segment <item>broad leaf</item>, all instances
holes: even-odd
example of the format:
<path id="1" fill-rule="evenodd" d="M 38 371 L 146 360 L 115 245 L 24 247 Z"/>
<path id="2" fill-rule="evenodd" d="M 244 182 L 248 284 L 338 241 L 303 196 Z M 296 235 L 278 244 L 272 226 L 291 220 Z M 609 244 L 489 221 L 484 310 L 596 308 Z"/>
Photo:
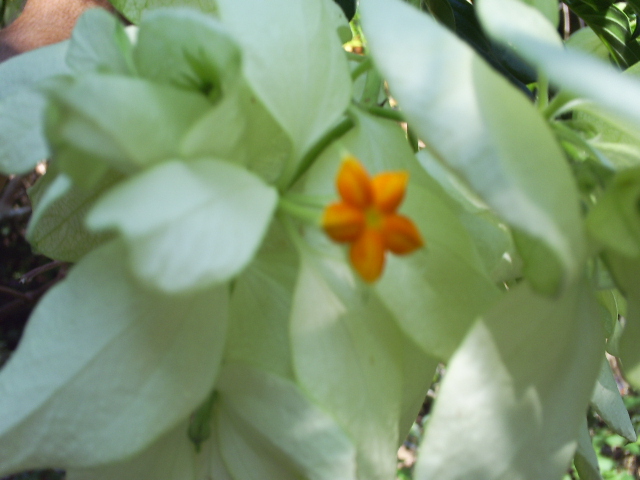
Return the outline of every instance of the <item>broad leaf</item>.
<path id="1" fill-rule="evenodd" d="M 270 183 L 274 183 L 280 176 L 292 152 L 292 141 L 262 103 L 245 83 L 240 78 L 231 90 L 227 90 L 219 102 L 193 125 L 183 140 L 181 150 L 184 156 L 191 158 L 206 156 L 214 156 L 237 161 Z"/>
<path id="2" fill-rule="evenodd" d="M 289 330 L 289 316 L 298 268 L 298 259 L 294 248 L 288 239 L 279 223 L 274 222 L 263 243 L 262 247 L 248 266 L 235 280 L 230 305 L 230 324 L 225 359 L 229 363 L 237 362 L 267 371 L 285 378 L 293 379 Z"/>
<path id="3" fill-rule="evenodd" d="M 86 219 L 92 230 L 117 229 L 127 241 L 131 269 L 134 275 L 147 285 L 170 293 L 204 288 L 230 280 L 246 267 L 259 247 L 269 225 L 277 203 L 277 191 L 241 167 L 217 159 L 203 159 L 189 162 L 171 161 L 150 169 L 119 184 L 102 197 Z"/>
<path id="4" fill-rule="evenodd" d="M 34 168 L 37 163 L 46 159 L 50 153 L 43 129 L 44 116 L 46 101 L 42 93 L 37 90 L 37 86 L 48 78 L 69 72 L 68 68 L 64 60 L 67 52 L 68 42 L 64 42 L 22 54 L 0 64 L 0 172 L 7 174 L 23 174 Z"/>
<path id="5" fill-rule="evenodd" d="M 217 438 L 220 445 L 220 451 L 223 462 L 231 478 L 235 480 L 297 480 L 301 477 L 299 470 L 276 454 L 274 447 L 250 425 L 238 417 L 222 403 L 216 410 Z"/>
<path id="6" fill-rule="evenodd" d="M 121 177 L 111 171 L 94 190 L 88 191 L 74 186 L 66 175 L 49 170 L 48 174 L 41 178 L 29 191 L 29 196 L 32 203 L 33 211 L 26 234 L 27 239 L 34 250 L 53 259 L 62 261 L 75 262 L 91 250 L 111 237 L 107 234 L 96 234 L 88 230 L 84 224 L 84 217 L 104 190 L 114 184 Z"/>
<path id="7" fill-rule="evenodd" d="M 350 440 L 330 416 L 309 400 L 297 386 L 290 381 L 257 369 L 235 364 L 227 364 L 221 372 L 218 386 L 221 401 L 240 418 L 276 447 L 288 459 L 284 463 L 291 463 L 306 478 L 317 480 L 356 479 L 356 452 Z"/>
<path id="8" fill-rule="evenodd" d="M 69 66 L 75 72 L 111 73 L 125 75 L 133 75 L 135 71 L 132 54 L 133 47 L 122 23 L 115 16 L 100 8 L 93 8 L 85 12 L 78 21 L 73 31 L 66 59 Z"/>
<path id="9" fill-rule="evenodd" d="M 189 9 L 173 9 L 156 10 L 146 15 L 140 25 L 134 56 L 138 72 L 144 77 L 153 81 L 199 91 L 213 99 L 225 94 L 225 90 L 235 83 L 240 72 L 241 53 L 238 47 L 220 22 L 210 17 Z"/>
<path id="10" fill-rule="evenodd" d="M 388 311 L 372 292 L 362 292 L 357 286 L 353 274 L 345 263 L 304 248 L 291 314 L 291 333 L 294 369 L 299 385 L 319 406 L 333 416 L 354 442 L 357 450 L 358 477 L 372 480 L 392 478 L 395 472 L 398 441 L 398 426 L 402 412 L 402 337 Z"/>
<path id="11" fill-rule="evenodd" d="M 335 30 L 335 22 L 322 0 L 273 0 L 266 2 L 262 0 L 218 0 L 222 22 L 229 28 L 243 48 L 243 71 L 248 82 L 262 102 L 294 141 L 294 155 L 298 157 L 341 116 L 349 103 L 351 81 L 346 59 Z M 286 28 L 276 28 L 276 25 L 286 25 Z M 296 165 L 290 165 L 292 173 Z"/>
<path id="12" fill-rule="evenodd" d="M 63 81 L 49 91 L 53 109 L 48 123 L 47 132 L 57 161 L 61 169 L 81 185 L 91 186 L 104 175 L 109 166 L 127 175 L 150 165 L 179 155 L 181 141 L 191 125 L 212 107 L 210 102 L 198 93 L 137 79 L 113 75 L 101 75 L 90 74 Z"/>
<path id="13" fill-rule="evenodd" d="M 613 431 L 624 437 L 631 442 L 635 442 L 637 438 L 635 430 L 623 401 L 612 373 L 611 368 L 606 358 L 602 362 L 599 376 L 591 399 L 591 403 L 594 409 Z"/>
<path id="14" fill-rule="evenodd" d="M 399 0 L 367 0 L 362 3 L 362 21 L 376 64 L 388 80 L 392 95 L 397 99 L 411 125 L 436 157 L 454 169 L 502 219 L 528 239 L 526 246 L 520 250 L 528 276 L 537 289 L 549 293 L 557 293 L 581 272 L 582 259 L 586 252 L 575 185 L 561 150 L 544 120 L 526 98 L 480 59 L 472 49 L 432 19 Z"/>
<path id="15" fill-rule="evenodd" d="M 133 458 L 107 465 L 91 468 L 67 469 L 65 479 L 70 480 L 139 480 L 143 478 L 152 478 L 156 480 L 171 480 L 205 478 L 196 476 L 196 453 L 193 445 L 188 439 L 186 434 L 187 428 L 186 422 L 183 421 L 149 447 Z"/>
<path id="16" fill-rule="evenodd" d="M 640 386 L 640 275 L 640 259 L 636 257 L 627 257 L 612 251 L 605 251 L 604 258 L 619 289 L 624 294 L 627 301 L 627 311 L 625 317 L 625 326 L 621 337 L 618 341 L 618 350 L 626 380 L 636 387 Z"/>
<path id="17" fill-rule="evenodd" d="M 441 359 L 447 359 L 462 339 L 475 317 L 498 299 L 498 290 L 484 273 L 483 265 L 467 231 L 460 220 L 462 210 L 416 162 L 400 127 L 393 122 L 358 113 L 356 127 L 343 137 L 340 144 L 328 148 L 310 170 L 305 180 L 304 192 L 330 200 L 335 197 L 335 177 L 339 169 L 343 149 L 358 157 L 372 175 L 382 171 L 407 170 L 411 175 L 406 198 L 399 211 L 415 221 L 426 242 L 425 248 L 406 257 L 387 256 L 387 263 L 382 278 L 374 288 L 387 308 L 391 310 L 402 330 L 428 354 Z"/>
<path id="18" fill-rule="evenodd" d="M 629 257 L 640 257 L 640 207 L 637 202 L 640 195 L 640 166 L 622 171 L 615 177 L 597 203 L 591 210 L 587 219 L 587 225 L 590 235 L 602 246 L 621 255 Z"/>
<path id="19" fill-rule="evenodd" d="M 57 466 L 70 469 L 96 466 L 125 459 L 148 446 L 187 417 L 211 390 L 221 360 L 227 321 L 227 292 L 225 287 L 180 297 L 169 297 L 144 290 L 127 272 L 124 247 L 118 242 L 111 242 L 83 258 L 64 281 L 52 289 L 40 303 L 31 317 L 20 346 L 0 373 L 0 473 L 5 474 L 23 469 Z"/>
<path id="20" fill-rule="evenodd" d="M 602 480 L 597 456 L 593 448 L 591 436 L 585 419 L 580 429 L 578 436 L 578 442 L 576 452 L 574 459 L 574 464 L 581 480 Z"/>
<path id="21" fill-rule="evenodd" d="M 538 480 L 560 478 L 567 468 L 576 447 L 578 434 L 601 362 L 604 346 L 598 310 L 586 284 L 573 285 L 559 298 L 552 300 L 535 294 L 525 283 L 510 291 L 494 309 L 477 322 L 449 363 L 428 425 L 415 472 L 415 479 L 422 480 L 437 478 L 441 480 L 462 479 L 492 480 L 499 478 Z"/>
<path id="22" fill-rule="evenodd" d="M 479 2 L 478 9 L 480 18 L 489 35 L 496 41 L 510 46 L 523 58 L 545 73 L 556 86 L 565 89 L 569 92 L 597 102 L 603 107 L 635 124 L 640 126 L 640 81 L 621 75 L 619 71 L 587 54 L 573 50 L 564 50 L 561 45 L 553 45 L 543 41 L 536 34 L 520 31 L 513 23 L 513 16 L 507 13 L 512 9 L 503 10 L 504 4 L 517 3 L 517 0 L 489 0 L 489 2 Z M 517 26 L 534 19 L 526 11 L 518 10 L 523 17 L 517 22 Z"/>
<path id="23" fill-rule="evenodd" d="M 182 6 L 194 8 L 206 13 L 213 14 L 217 12 L 216 0 L 110 0 L 114 7 L 119 11 L 133 23 L 139 23 L 145 12 L 163 7 L 167 7 Z"/>

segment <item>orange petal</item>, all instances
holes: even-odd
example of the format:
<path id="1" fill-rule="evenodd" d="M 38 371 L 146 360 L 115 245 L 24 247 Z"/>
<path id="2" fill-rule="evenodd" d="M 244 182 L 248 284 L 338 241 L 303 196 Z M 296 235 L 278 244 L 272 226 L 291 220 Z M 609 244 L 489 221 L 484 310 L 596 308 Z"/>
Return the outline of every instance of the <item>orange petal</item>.
<path id="1" fill-rule="evenodd" d="M 383 270 L 385 259 L 384 240 L 382 235 L 379 231 L 371 229 L 366 229 L 362 234 L 352 245 L 350 251 L 350 259 L 352 264 L 355 269 L 366 282 L 373 282 L 379 278 Z"/>
<path id="2" fill-rule="evenodd" d="M 354 156 L 348 156 L 343 162 L 337 177 L 336 183 L 338 191 L 344 201 L 355 207 L 362 209 L 370 206 L 373 200 L 373 191 L 369 175 L 359 161 Z"/>
<path id="3" fill-rule="evenodd" d="M 355 241 L 365 228 L 365 217 L 364 212 L 352 206 L 345 203 L 335 203 L 328 206 L 324 211 L 322 221 L 322 225 L 328 236 L 337 242 L 351 242 Z"/>
<path id="4" fill-rule="evenodd" d="M 407 172 L 400 171 L 398 172 L 384 172 L 377 175 L 372 179 L 372 184 L 374 196 L 374 203 L 380 210 L 386 213 L 393 213 L 400 205 L 404 197 L 409 176 Z"/>
<path id="5" fill-rule="evenodd" d="M 384 238 L 386 248 L 392 252 L 401 255 L 410 253 L 424 245 L 424 242 L 415 224 L 407 217 L 400 215 L 389 215 L 385 217 L 382 228 L 382 234 Z"/>

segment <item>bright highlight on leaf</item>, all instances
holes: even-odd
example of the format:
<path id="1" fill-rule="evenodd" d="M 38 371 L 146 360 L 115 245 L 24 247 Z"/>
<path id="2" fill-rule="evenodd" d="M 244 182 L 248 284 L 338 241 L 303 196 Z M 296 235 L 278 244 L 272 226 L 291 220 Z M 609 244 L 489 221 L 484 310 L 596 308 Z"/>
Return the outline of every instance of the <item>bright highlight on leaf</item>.
<path id="1" fill-rule="evenodd" d="M 384 267 L 386 250 L 401 255 L 410 253 L 424 245 L 424 241 L 414 223 L 409 218 L 395 213 L 404 197 L 408 180 L 408 172 L 383 172 L 371 178 L 360 162 L 354 156 L 346 156 L 336 179 L 336 186 L 341 198 L 340 202 L 331 204 L 325 209 L 322 221 L 323 228 L 330 238 L 339 243 L 351 243 L 350 252 L 350 260 L 356 270 L 365 281 L 372 282 L 379 278 Z"/>

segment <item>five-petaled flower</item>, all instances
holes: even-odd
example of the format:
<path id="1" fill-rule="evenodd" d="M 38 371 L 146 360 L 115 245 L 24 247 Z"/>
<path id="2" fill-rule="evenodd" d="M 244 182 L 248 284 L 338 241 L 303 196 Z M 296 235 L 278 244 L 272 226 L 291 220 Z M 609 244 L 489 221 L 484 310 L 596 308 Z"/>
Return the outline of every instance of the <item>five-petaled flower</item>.
<path id="1" fill-rule="evenodd" d="M 408 180 L 408 172 L 384 172 L 371 177 L 355 156 L 346 156 L 337 177 L 336 186 L 342 200 L 327 207 L 323 213 L 322 225 L 328 236 L 336 242 L 350 243 L 350 261 L 355 269 L 366 282 L 373 282 L 379 278 L 384 268 L 386 250 L 401 255 L 410 253 L 424 245 L 420 234 L 412 220 L 396 212 L 404 197 Z"/>

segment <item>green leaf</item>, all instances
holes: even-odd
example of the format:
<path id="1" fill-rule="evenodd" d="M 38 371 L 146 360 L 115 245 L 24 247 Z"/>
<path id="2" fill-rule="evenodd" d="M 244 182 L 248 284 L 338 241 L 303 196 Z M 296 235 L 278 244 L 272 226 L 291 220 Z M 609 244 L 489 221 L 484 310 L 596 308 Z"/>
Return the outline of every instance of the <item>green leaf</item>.
<path id="1" fill-rule="evenodd" d="M 289 316 L 298 269 L 298 258 L 294 248 L 278 222 L 275 220 L 260 249 L 250 264 L 235 280 L 230 305 L 230 323 L 225 358 L 227 362 L 242 363 L 293 380 L 293 369 L 291 363 L 289 328 Z"/>
<path id="2" fill-rule="evenodd" d="M 172 7 L 181 6 L 193 8 L 209 14 L 216 14 L 218 9 L 216 0 L 110 0 L 113 6 L 128 19 L 135 24 L 139 23 L 145 12 L 164 7 Z"/>
<path id="3" fill-rule="evenodd" d="M 450 361 L 428 424 L 415 472 L 415 479 L 422 480 L 437 478 L 441 480 L 471 478 L 482 480 L 501 478 L 544 480 L 561 477 L 573 456 L 578 434 L 601 362 L 604 346 L 597 306 L 585 282 L 569 288 L 555 300 L 537 295 L 525 284 L 521 284 L 508 292 L 494 309 L 477 322 Z"/>
<path id="4" fill-rule="evenodd" d="M 372 292 L 363 292 L 358 288 L 350 268 L 342 261 L 323 255 L 303 244 L 301 254 L 301 265 L 291 312 L 291 336 L 294 368 L 299 385 L 323 409 L 332 415 L 353 441 L 357 449 L 358 478 L 377 479 L 393 478 L 396 467 L 396 452 L 399 441 L 398 426 L 402 409 L 402 337 L 388 311 Z"/>
<path id="5" fill-rule="evenodd" d="M 0 473 L 5 474 L 26 469 L 58 466 L 71 469 L 92 467 L 125 459 L 142 450 L 186 418 L 207 396 L 217 375 L 225 339 L 228 295 L 226 287 L 179 297 L 169 297 L 144 290 L 127 272 L 125 248 L 117 240 L 99 248 L 82 259 L 64 281 L 50 290 L 32 314 L 19 347 L 0 373 Z"/>
<path id="6" fill-rule="evenodd" d="M 240 73 L 241 52 L 233 39 L 219 21 L 193 10 L 172 8 L 156 10 L 147 14 L 141 22 L 134 54 L 136 65 L 141 76 L 158 83 L 167 83 L 178 87 L 198 90 L 214 100 L 225 93 L 237 80 Z"/>
<path id="7" fill-rule="evenodd" d="M 402 356 L 403 379 L 401 412 L 399 424 L 399 446 L 404 442 L 424 403 L 438 364 L 438 360 L 434 357 L 426 354 L 423 349 L 410 339 L 406 335 L 403 339 Z"/>
<path id="8" fill-rule="evenodd" d="M 605 0 L 594 1 L 570 0 L 566 3 L 601 39 L 605 47 L 610 53 L 612 58 L 621 68 L 626 69 L 640 60 L 640 45 L 634 33 L 635 25 L 635 15 L 630 17 L 618 4 Z"/>
<path id="9" fill-rule="evenodd" d="M 47 158 L 50 152 L 43 130 L 43 124 L 46 101 L 42 93 L 36 89 L 40 83 L 53 76 L 68 73 L 68 68 L 65 62 L 65 56 L 67 52 L 68 42 L 63 42 L 22 54 L 0 64 L 0 172 L 7 174 L 21 174 L 32 170 L 36 164 Z"/>
<path id="10" fill-rule="evenodd" d="M 578 441 L 576 453 L 574 459 L 574 464 L 579 475 L 580 480 L 602 480 L 597 457 L 593 447 L 592 442 L 587 423 L 585 418 L 578 434 Z"/>
<path id="11" fill-rule="evenodd" d="M 573 95 L 578 95 L 598 103 L 609 111 L 635 124 L 640 126 L 640 82 L 627 76 L 621 75 L 619 71 L 587 54 L 573 50 L 566 50 L 560 45 L 553 45 L 531 32 L 520 30 L 519 25 L 534 20 L 532 15 L 524 11 L 520 11 L 521 17 L 517 24 L 512 24 L 513 16 L 505 14 L 503 8 L 504 3 L 517 3 L 517 0 L 486 0 L 478 4 L 478 11 L 481 20 L 489 35 L 496 41 L 509 46 L 519 55 L 544 73 L 557 87 L 565 89 Z"/>
<path id="12" fill-rule="evenodd" d="M 258 369 L 235 364 L 226 364 L 221 373 L 218 385 L 221 401 L 240 418 L 255 429 L 285 455 L 288 463 L 294 464 L 304 478 L 333 480 L 337 478 L 356 479 L 356 452 L 350 440 L 330 416 L 309 400 L 297 386 L 290 381 Z"/>
<path id="13" fill-rule="evenodd" d="M 69 66 L 72 70 L 78 73 L 84 72 L 109 73 L 125 75 L 132 75 L 136 72 L 133 63 L 133 47 L 122 23 L 112 14 L 101 8 L 94 8 L 86 11 L 79 19 L 73 31 L 66 59 Z"/>
<path id="14" fill-rule="evenodd" d="M 34 250 L 53 259 L 71 262 L 76 262 L 87 253 L 112 237 L 107 234 L 96 234 L 87 230 L 84 224 L 84 217 L 102 193 L 120 179 L 119 175 L 110 172 L 94 190 L 84 190 L 74 186 L 66 175 L 56 173 L 50 170 L 45 176 L 41 177 L 35 185 L 29 191 L 29 196 L 32 203 L 33 211 L 27 230 L 26 237 Z"/>
<path id="15" fill-rule="evenodd" d="M 274 447 L 250 425 L 237 416 L 234 411 L 226 408 L 222 402 L 214 411 L 216 426 L 217 438 L 224 467 L 230 479 L 237 480 L 300 480 L 300 472 L 290 462 L 286 461 L 274 451 Z"/>
<path id="16" fill-rule="evenodd" d="M 602 363 L 599 376 L 591 399 L 591 404 L 595 410 L 613 431 L 624 437 L 631 442 L 635 442 L 637 439 L 636 433 L 629 417 L 629 414 L 623 402 L 608 361 L 605 357 Z"/>
<path id="17" fill-rule="evenodd" d="M 304 188 L 305 193 L 329 199 L 336 196 L 334 181 L 340 165 L 343 149 L 358 157 L 372 175 L 383 171 L 406 170 L 411 174 L 406 197 L 399 211 L 415 222 L 426 243 L 426 248 L 405 257 L 389 255 L 383 276 L 374 288 L 384 304 L 394 315 L 402 330 L 429 355 L 446 360 L 461 341 L 472 321 L 498 298 L 498 290 L 485 274 L 481 259 L 460 219 L 461 209 L 417 163 L 400 127 L 394 122 L 356 113 L 357 125 L 342 138 L 340 144 L 329 147 L 315 163 L 306 176 Z M 466 301 L 459 301 L 463 295 Z"/>
<path id="18" fill-rule="evenodd" d="M 202 159 L 189 162 L 171 161 L 152 168 L 119 184 L 104 195 L 88 215 L 87 224 L 93 230 L 117 229 L 126 239 L 133 274 L 147 285 L 171 293 L 204 288 L 230 280 L 243 270 L 254 256 L 262 241 L 276 207 L 278 196 L 275 190 L 241 167 L 224 161 L 213 159 Z"/>
<path id="19" fill-rule="evenodd" d="M 493 36 L 496 29 L 500 28 L 504 30 L 498 38 L 499 39 L 513 35 L 521 35 L 535 39 L 539 42 L 560 48 L 563 44 L 557 29 L 558 20 L 557 12 L 555 22 L 550 21 L 549 17 L 544 15 L 534 7 L 536 1 L 526 2 L 519 0 L 483 0 L 477 4 L 479 19 L 489 35 Z M 519 54 L 519 44 L 509 45 L 512 51 Z M 549 4 L 549 0 L 543 2 Z M 556 12 L 558 11 L 556 2 Z"/>
<path id="20" fill-rule="evenodd" d="M 566 47 L 582 51 L 590 54 L 604 61 L 608 61 L 609 57 L 609 53 L 606 47 L 601 40 L 590 27 L 584 27 L 574 32 L 565 43 Z"/>
<path id="21" fill-rule="evenodd" d="M 198 478 L 194 447 L 189 441 L 186 434 L 187 428 L 186 422 L 183 421 L 139 454 L 130 459 L 98 467 L 70 469 L 66 470 L 66 480 L 139 480 L 143 478 L 152 478 L 156 480 L 170 480 Z"/>
<path id="22" fill-rule="evenodd" d="M 640 167 L 625 170 L 616 175 L 598 202 L 590 211 L 586 223 L 589 234 L 602 246 L 619 254 L 630 257 L 640 257 Z"/>
<path id="23" fill-rule="evenodd" d="M 244 165 L 251 171 L 257 174 L 269 183 L 274 183 L 280 176 L 292 152 L 292 141 L 262 103 L 244 82 L 239 79 L 238 83 L 206 114 L 201 117 L 191 128 L 183 140 L 181 149 L 184 156 L 191 158 L 211 156 L 233 160 Z"/>
<path id="24" fill-rule="evenodd" d="M 335 21 L 323 0 L 271 0 L 267 2 L 260 0 L 217 0 L 223 24 L 234 34 L 244 51 L 243 68 L 245 78 L 258 97 L 290 136 L 294 144 L 293 155 L 298 158 L 341 116 L 349 103 L 351 83 L 348 65 L 335 30 Z M 293 163 L 290 167 L 291 173 L 296 169 Z M 277 24 L 287 28 L 274 28 Z"/>
<path id="25" fill-rule="evenodd" d="M 561 268 L 532 270 L 530 279 L 541 292 L 556 293 L 580 273 L 586 249 L 582 228 L 577 193 L 571 173 L 551 131 L 529 100 L 483 62 L 472 49 L 428 16 L 397 0 L 369 0 L 362 3 L 362 20 L 373 57 L 389 83 L 392 95 L 397 99 L 412 127 L 425 142 L 432 153 L 455 170 L 503 220 L 544 246 L 551 255 L 547 263 L 550 267 L 556 264 Z M 541 259 L 536 249 L 528 248 L 520 252 L 526 265 L 537 265 Z"/>
<path id="26" fill-rule="evenodd" d="M 640 258 L 623 256 L 613 251 L 605 251 L 604 258 L 617 285 L 627 300 L 627 311 L 625 317 L 625 325 L 621 337 L 618 341 L 618 351 L 626 380 L 635 387 L 640 386 L 640 279 Z"/>
<path id="27" fill-rule="evenodd" d="M 180 155 L 181 142 L 191 126 L 212 107 L 210 102 L 200 94 L 168 86 L 151 83 L 143 80 L 112 75 L 87 74 L 80 77 L 71 78 L 51 88 L 49 92 L 52 104 L 47 131 L 59 168 L 70 176 L 76 183 L 90 187 L 111 167 L 122 173 L 131 174 L 142 168 Z"/>

